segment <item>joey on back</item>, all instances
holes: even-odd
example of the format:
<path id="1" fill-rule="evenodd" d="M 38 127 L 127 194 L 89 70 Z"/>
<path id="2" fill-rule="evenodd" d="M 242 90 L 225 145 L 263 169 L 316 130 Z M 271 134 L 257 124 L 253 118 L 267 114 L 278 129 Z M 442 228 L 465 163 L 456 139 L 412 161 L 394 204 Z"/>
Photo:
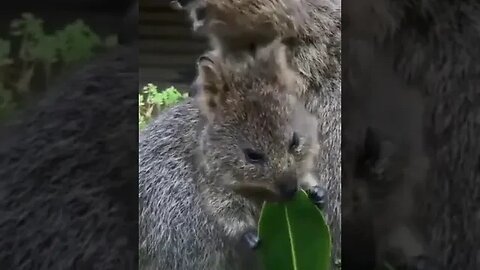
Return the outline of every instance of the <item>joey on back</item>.
<path id="1" fill-rule="evenodd" d="M 316 119 L 308 113 L 294 95 L 296 84 L 293 71 L 289 68 L 286 61 L 285 48 L 278 40 L 264 48 L 259 49 L 253 58 L 248 54 L 244 55 L 246 62 L 238 64 L 236 60 L 225 58 L 222 62 L 216 52 L 211 52 L 199 58 L 199 82 L 201 89 L 198 97 L 200 106 L 208 123 L 201 136 L 200 145 L 201 165 L 208 183 L 203 190 L 203 198 L 213 197 L 207 194 L 218 191 L 208 187 L 217 186 L 221 189 L 230 190 L 256 203 L 258 208 L 263 201 L 283 201 L 291 199 L 299 187 L 305 189 L 320 207 L 325 197 L 325 192 L 319 185 L 317 180 L 311 173 L 314 159 L 318 152 L 319 147 L 316 134 Z"/>

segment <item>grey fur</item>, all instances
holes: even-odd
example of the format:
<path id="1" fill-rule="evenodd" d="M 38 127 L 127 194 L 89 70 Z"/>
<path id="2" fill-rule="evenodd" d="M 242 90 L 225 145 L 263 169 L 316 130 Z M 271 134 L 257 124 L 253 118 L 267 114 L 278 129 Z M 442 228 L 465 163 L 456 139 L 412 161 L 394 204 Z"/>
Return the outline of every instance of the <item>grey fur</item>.
<path id="1" fill-rule="evenodd" d="M 480 72 L 478 46 L 480 39 L 480 4 L 476 1 L 400 1 L 373 0 L 369 1 L 347 1 L 344 5 L 345 35 L 347 44 L 359 38 L 367 45 L 363 47 L 352 46 L 347 53 L 353 57 L 365 55 L 372 49 L 392 60 L 388 67 L 398 77 L 420 93 L 425 101 L 423 135 L 430 164 L 427 174 L 429 181 L 429 193 L 419 198 L 416 203 L 421 223 L 429 225 L 423 228 L 427 236 L 427 241 L 446 269 L 461 269 L 472 270 L 480 268 L 478 257 L 480 239 L 479 220 L 474 217 L 480 206 L 480 193 L 478 159 L 480 144 L 477 138 L 480 131 L 478 106 L 474 105 L 480 103 Z"/>
<path id="2" fill-rule="evenodd" d="M 291 63 L 297 73 L 297 79 L 300 85 L 299 90 L 297 94 L 304 103 L 307 109 L 315 115 L 319 121 L 319 138 L 321 146 L 321 151 L 317 163 L 317 175 L 320 179 L 322 184 L 328 191 L 328 204 L 326 210 L 327 218 L 331 227 L 334 244 L 334 258 L 339 260 L 341 244 L 341 128 L 341 94 L 340 61 L 341 53 L 340 6 L 339 1 L 319 0 L 256 0 L 242 1 L 224 0 L 220 1 L 208 0 L 198 0 L 207 10 L 201 31 L 210 37 L 212 47 L 219 48 L 226 54 L 234 54 L 239 51 L 249 50 L 252 44 L 262 44 L 278 37 L 284 38 L 289 50 Z M 201 4 L 191 4 L 192 9 Z"/>
<path id="3" fill-rule="evenodd" d="M 213 67 L 205 60 L 200 60 L 199 65 L 201 91 L 196 100 L 189 100 L 162 113 L 140 136 L 139 162 L 140 200 L 140 269 L 190 270 L 205 269 L 217 270 L 230 269 L 262 269 L 255 254 L 242 245 L 241 237 L 246 230 L 256 228 L 261 204 L 236 193 L 232 186 L 273 186 L 287 173 L 295 173 L 300 179 L 309 173 L 311 160 L 318 154 L 315 121 L 291 93 L 295 89 L 281 55 L 270 55 L 268 47 L 265 51 L 260 50 L 255 59 L 248 56 L 230 62 L 229 58 L 213 60 Z M 247 163 L 241 150 L 246 147 L 263 150 L 269 161 L 261 167 Z M 302 142 L 298 153 L 291 155 L 287 151 L 293 130 L 299 133 Z"/>
<path id="4" fill-rule="evenodd" d="M 119 48 L 89 64 L 62 80 L 60 84 L 53 88 L 36 104 L 15 116 L 9 123 L 3 125 L 0 143 L 0 264 L 2 269 L 30 270 L 75 269 L 131 269 L 135 267 L 137 256 L 136 246 L 137 238 L 132 232 L 137 226 L 132 220 L 137 214 L 136 199 L 130 195 L 137 188 L 136 177 L 137 99 L 138 88 L 136 53 L 134 49 Z"/>

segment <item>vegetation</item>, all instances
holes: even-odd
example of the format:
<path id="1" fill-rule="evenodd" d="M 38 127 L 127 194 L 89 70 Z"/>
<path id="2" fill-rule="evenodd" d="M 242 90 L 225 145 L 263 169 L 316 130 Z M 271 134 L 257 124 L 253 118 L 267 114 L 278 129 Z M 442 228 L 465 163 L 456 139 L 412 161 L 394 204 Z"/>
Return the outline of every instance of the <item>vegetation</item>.
<path id="1" fill-rule="evenodd" d="M 139 126 L 140 130 L 144 128 L 152 118 L 153 118 L 162 110 L 183 100 L 188 97 L 188 94 L 182 94 L 175 88 L 173 86 L 159 92 L 157 87 L 153 84 L 149 83 L 144 87 L 142 91 L 139 95 Z"/>
<path id="2" fill-rule="evenodd" d="M 117 45 L 117 39 L 115 35 L 111 35 L 102 40 L 94 31 L 81 20 L 77 20 L 56 31 L 49 33 L 45 32 L 42 20 L 29 13 L 23 13 L 21 17 L 12 21 L 10 25 L 10 39 L 0 37 L 0 120 L 29 99 L 45 90 L 50 81 L 59 73 L 66 68 L 76 63 L 87 60 L 94 55 L 96 50 L 111 47 Z"/>

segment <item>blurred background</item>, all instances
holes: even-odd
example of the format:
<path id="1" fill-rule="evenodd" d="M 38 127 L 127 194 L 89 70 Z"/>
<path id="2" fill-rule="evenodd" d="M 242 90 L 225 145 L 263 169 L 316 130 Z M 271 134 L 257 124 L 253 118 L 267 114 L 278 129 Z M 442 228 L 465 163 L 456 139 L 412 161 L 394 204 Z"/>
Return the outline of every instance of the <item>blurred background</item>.
<path id="1" fill-rule="evenodd" d="M 126 12 L 132 5 L 134 1 L 124 0 L 117 1 L 109 0 L 79 0 L 75 1 L 57 0 L 36 1 L 32 0 L 7 1 L 0 12 L 0 121 L 5 120 L 14 112 L 25 107 L 29 102 L 37 100 L 51 85 L 92 58 L 96 54 L 118 45 L 119 41 L 119 29 L 125 29 Z M 144 125 L 166 106 L 184 99 L 182 95 L 188 93 L 196 72 L 195 67 L 196 58 L 208 48 L 206 40 L 193 34 L 187 14 L 170 8 L 168 0 L 139 0 L 139 20 L 134 22 L 138 36 L 139 60 L 139 111 L 140 125 Z"/>
<path id="2" fill-rule="evenodd" d="M 151 83 L 157 85 L 159 89 L 163 89 L 172 86 L 183 92 L 187 90 L 195 75 L 195 62 L 197 57 L 207 49 L 207 44 L 204 38 L 194 36 L 190 28 L 190 24 L 185 13 L 176 11 L 169 7 L 169 1 L 149 0 L 140 0 L 139 37 L 139 44 L 140 56 L 139 60 L 140 70 L 140 83 L 144 85 Z"/>
<path id="3" fill-rule="evenodd" d="M 0 14 L 0 121 L 4 120 L 13 112 L 22 108 L 31 101 L 38 100 L 39 96 L 44 94 L 48 86 L 54 84 L 56 79 L 92 58 L 96 54 L 117 45 L 118 41 L 118 30 L 122 27 L 124 15 L 131 1 L 125 0 L 73 0 L 48 0 L 44 1 L 24 0 L 3 2 Z"/>

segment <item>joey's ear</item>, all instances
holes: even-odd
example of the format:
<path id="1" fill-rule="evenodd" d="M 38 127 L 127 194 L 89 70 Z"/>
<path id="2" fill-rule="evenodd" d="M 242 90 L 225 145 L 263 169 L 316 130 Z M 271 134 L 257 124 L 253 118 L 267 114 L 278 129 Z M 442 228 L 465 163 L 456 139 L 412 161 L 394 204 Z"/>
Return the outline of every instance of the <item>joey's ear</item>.
<path id="1" fill-rule="evenodd" d="M 199 91 L 198 94 L 198 102 L 203 113 L 211 120 L 214 116 L 220 105 L 221 100 L 223 99 L 227 90 L 223 80 L 222 67 L 220 56 L 216 52 L 212 51 L 202 55 L 197 59 L 198 77 L 196 83 Z"/>

